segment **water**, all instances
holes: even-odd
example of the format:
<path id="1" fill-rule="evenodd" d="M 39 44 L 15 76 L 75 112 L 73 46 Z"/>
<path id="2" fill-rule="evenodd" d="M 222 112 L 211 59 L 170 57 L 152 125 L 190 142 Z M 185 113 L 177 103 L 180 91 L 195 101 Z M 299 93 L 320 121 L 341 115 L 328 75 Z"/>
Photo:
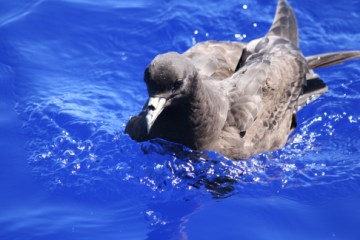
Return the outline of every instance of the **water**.
<path id="1" fill-rule="evenodd" d="M 214 152 L 201 153 L 164 141 L 134 143 L 124 132 L 124 127 L 130 116 L 137 113 L 146 99 L 146 89 L 142 79 L 144 68 L 156 54 L 168 51 L 184 51 L 195 43 L 209 39 L 221 40 L 246 41 L 262 36 L 271 23 L 275 9 L 275 1 L 197 1 L 146 1 L 32 0 L 0 1 L 0 229 L 0 239 L 333 239 L 350 240 L 359 238 L 360 202 L 360 111 L 358 104 L 360 97 L 360 61 L 351 61 L 336 67 L 321 69 L 318 72 L 329 86 L 330 91 L 298 114 L 298 127 L 283 150 L 257 155 L 245 162 L 232 162 Z M 306 55 L 339 50 L 360 49 L 359 38 L 360 4 L 355 0 L 345 2 L 319 0 L 315 5 L 312 1 L 292 2 L 299 21 L 301 47 Z"/>

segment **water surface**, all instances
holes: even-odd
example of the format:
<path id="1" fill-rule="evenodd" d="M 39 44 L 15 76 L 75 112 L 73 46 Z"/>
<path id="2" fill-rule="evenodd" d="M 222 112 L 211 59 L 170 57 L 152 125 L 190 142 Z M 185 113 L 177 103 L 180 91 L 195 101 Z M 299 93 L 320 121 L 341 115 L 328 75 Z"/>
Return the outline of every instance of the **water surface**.
<path id="1" fill-rule="evenodd" d="M 12 1 L 0 0 L 0 239 L 328 239 L 355 240 L 360 233 L 358 226 L 360 219 L 360 124 L 360 61 L 351 61 L 335 67 L 322 69 L 317 71 L 329 86 L 329 92 L 299 112 L 298 125 L 284 149 L 257 155 L 245 162 L 233 162 L 214 152 L 197 153 L 182 146 L 160 141 L 137 143 L 124 134 L 124 127 L 130 116 L 138 113 L 147 97 L 143 76 L 144 67 L 158 54 L 168 51 L 182 52 L 198 42 L 212 39 L 216 40 L 247 41 L 262 36 L 271 24 L 276 6 L 275 1 L 169 1 L 115 1 L 66 0 Z M 360 6 L 356 0 L 343 2 L 319 0 L 315 3 L 311 1 L 291 2 L 297 15 L 300 28 L 300 44 L 305 56 L 332 51 L 359 49 L 360 30 L 358 26 Z"/>

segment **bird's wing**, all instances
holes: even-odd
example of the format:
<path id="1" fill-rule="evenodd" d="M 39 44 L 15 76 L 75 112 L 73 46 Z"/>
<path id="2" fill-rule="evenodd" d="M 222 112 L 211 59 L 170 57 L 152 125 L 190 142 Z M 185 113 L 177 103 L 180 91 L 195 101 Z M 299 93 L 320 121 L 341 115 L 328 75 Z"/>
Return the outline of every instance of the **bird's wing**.
<path id="1" fill-rule="evenodd" d="M 248 130 L 259 117 L 266 122 L 268 127 L 275 125 L 280 121 L 284 113 L 288 110 L 295 109 L 299 96 L 305 83 L 305 79 L 307 70 L 307 64 L 305 59 L 297 48 L 287 40 L 287 43 L 270 39 L 269 44 L 263 49 L 257 53 L 250 56 L 243 67 L 240 68 L 230 79 L 225 81 L 229 88 L 230 110 L 228 116 L 227 123 L 238 128 L 239 132 L 244 132 Z M 272 39 L 278 37 L 268 37 Z"/>
<path id="2" fill-rule="evenodd" d="M 310 68 L 312 69 L 331 66 L 334 65 L 341 63 L 344 61 L 353 59 L 360 58 L 360 51 L 343 51 L 341 52 L 334 52 L 322 54 L 315 55 L 306 57 L 306 59 Z"/>
<path id="3" fill-rule="evenodd" d="M 242 55 L 243 51 L 246 46 L 244 43 L 234 42 L 227 42 L 209 41 L 205 41 L 207 42 L 202 42 L 195 45 L 184 53 L 183 54 L 192 60 L 193 63 L 197 69 L 198 73 L 205 79 L 216 79 L 221 80 L 230 77 L 235 71 L 237 65 Z"/>
<path id="4" fill-rule="evenodd" d="M 310 69 L 309 73 L 307 74 L 307 78 L 306 85 L 303 89 L 303 92 L 298 101 L 299 109 L 305 105 L 306 105 L 320 97 L 323 94 L 328 91 L 328 87 L 313 70 L 317 68 L 326 67 L 338 64 L 348 60 L 360 58 L 360 51 L 344 51 L 340 52 L 334 52 L 322 54 L 315 55 L 306 57 L 307 62 Z"/>
<path id="5" fill-rule="evenodd" d="M 294 45 L 298 47 L 299 43 L 298 42 L 298 28 L 296 18 L 294 13 L 291 7 L 286 0 L 278 0 L 278 3 L 275 16 L 272 25 L 269 30 L 267 34 L 267 36 L 278 36 L 287 39 L 293 43 Z"/>
<path id="6" fill-rule="evenodd" d="M 295 15 L 291 7 L 286 0 L 278 0 L 276 12 L 273 22 L 267 34 L 263 38 L 255 39 L 248 43 L 247 44 L 239 61 L 236 71 L 243 66 L 248 58 L 253 54 L 257 53 L 262 50 L 265 46 L 269 45 L 269 41 L 279 41 L 283 42 L 290 41 L 294 46 L 298 47 L 299 43 L 298 36 L 298 28 L 296 20 Z"/>

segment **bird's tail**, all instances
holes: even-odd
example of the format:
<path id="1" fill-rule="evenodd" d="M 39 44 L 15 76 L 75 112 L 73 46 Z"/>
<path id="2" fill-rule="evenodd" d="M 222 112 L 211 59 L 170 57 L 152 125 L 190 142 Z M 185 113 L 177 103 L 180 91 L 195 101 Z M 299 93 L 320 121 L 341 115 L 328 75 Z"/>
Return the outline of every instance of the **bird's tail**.
<path id="1" fill-rule="evenodd" d="M 360 58 L 360 51 L 345 51 L 343 52 L 337 52 L 322 54 L 306 57 L 306 59 L 309 68 L 309 72 L 306 77 L 306 86 L 304 86 L 302 95 L 299 97 L 298 104 L 299 108 L 313 101 L 329 90 L 326 85 L 313 70 L 314 69 L 335 65 L 351 59 Z M 278 36 L 287 39 L 292 42 L 295 46 L 299 46 L 298 35 L 298 28 L 296 18 L 294 12 L 289 4 L 286 0 L 278 0 L 276 12 L 274 20 L 266 36 Z"/>

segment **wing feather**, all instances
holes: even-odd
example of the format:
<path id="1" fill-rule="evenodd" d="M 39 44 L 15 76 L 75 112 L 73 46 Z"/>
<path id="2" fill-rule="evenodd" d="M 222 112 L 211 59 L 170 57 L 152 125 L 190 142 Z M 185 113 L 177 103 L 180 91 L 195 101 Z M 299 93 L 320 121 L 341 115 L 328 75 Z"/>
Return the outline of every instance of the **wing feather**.
<path id="1" fill-rule="evenodd" d="M 246 46 L 244 43 L 234 42 L 227 42 L 209 41 L 205 41 L 197 44 L 185 52 L 184 55 L 190 58 L 197 69 L 198 73 L 203 76 L 203 79 L 213 79 L 222 80 L 227 78 L 234 74 L 237 65 L 242 55 L 243 51 Z"/>
<path id="2" fill-rule="evenodd" d="M 283 121 L 283 117 L 286 112 L 295 110 L 297 102 L 306 79 L 307 65 L 306 61 L 299 50 L 291 43 L 284 44 L 277 41 L 269 41 L 275 44 L 268 45 L 257 53 L 252 55 L 233 77 L 227 81 L 227 84 L 234 86 L 229 92 L 230 100 L 230 109 L 227 121 L 229 125 L 238 128 L 239 132 L 246 131 L 252 127 L 255 121 L 267 121 L 267 126 L 271 128 Z"/>
<path id="3" fill-rule="evenodd" d="M 299 45 L 298 40 L 298 28 L 296 18 L 294 13 L 292 9 L 286 0 L 279 0 L 278 3 L 276 12 L 275 17 L 273 21 L 273 23 L 269 31 L 268 32 L 267 36 L 277 36 L 290 40 L 293 44 L 297 46 Z"/>

